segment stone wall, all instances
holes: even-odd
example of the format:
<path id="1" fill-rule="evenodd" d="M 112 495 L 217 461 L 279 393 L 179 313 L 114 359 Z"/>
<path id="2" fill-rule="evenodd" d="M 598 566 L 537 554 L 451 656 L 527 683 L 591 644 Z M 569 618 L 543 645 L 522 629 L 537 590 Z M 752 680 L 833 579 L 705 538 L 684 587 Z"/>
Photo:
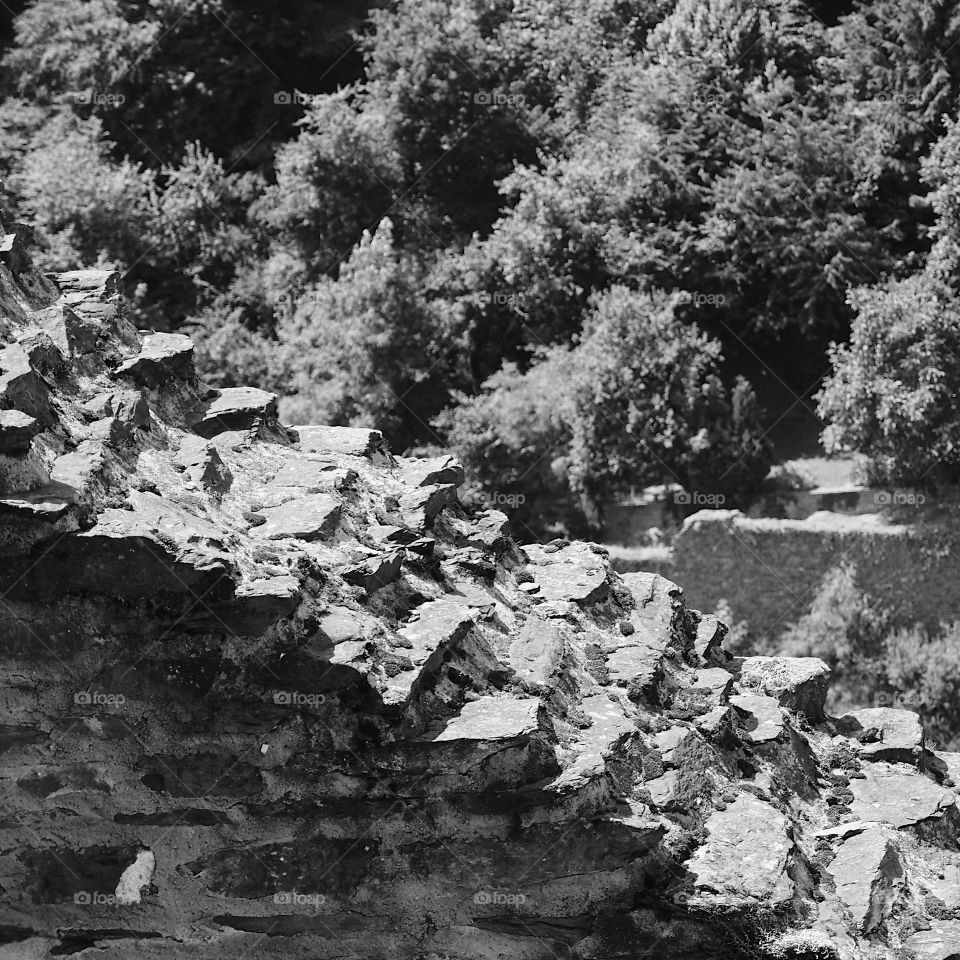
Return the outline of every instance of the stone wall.
<path id="1" fill-rule="evenodd" d="M 845 516 L 821 512 L 802 521 L 747 518 L 739 511 L 702 511 L 688 518 L 674 542 L 670 574 L 683 584 L 691 604 L 712 611 L 725 598 L 736 620 L 747 620 L 754 637 L 775 637 L 789 624 L 806 612 L 826 571 L 845 561 L 856 566 L 859 586 L 908 619 L 934 624 L 942 620 L 960 619 L 960 549 L 953 526 L 940 522 L 897 523 L 881 515 Z"/>
<path id="2" fill-rule="evenodd" d="M 519 545 L 501 512 L 465 510 L 457 498 L 464 471 L 455 460 L 394 458 L 374 429 L 279 423 L 276 396 L 253 388 L 208 389 L 195 375 L 191 341 L 177 334 L 140 335 L 127 320 L 114 276 L 95 270 L 38 278 L 25 264 L 0 263 L 0 669 L 0 960 L 387 960 L 708 960 L 809 960 L 951 956 L 960 950 L 959 755 L 927 750 L 917 715 L 884 708 L 832 719 L 823 713 L 829 671 L 818 659 L 734 658 L 723 650 L 724 626 L 688 608 L 677 585 L 650 573 L 615 574 L 602 547 L 569 541 Z"/>

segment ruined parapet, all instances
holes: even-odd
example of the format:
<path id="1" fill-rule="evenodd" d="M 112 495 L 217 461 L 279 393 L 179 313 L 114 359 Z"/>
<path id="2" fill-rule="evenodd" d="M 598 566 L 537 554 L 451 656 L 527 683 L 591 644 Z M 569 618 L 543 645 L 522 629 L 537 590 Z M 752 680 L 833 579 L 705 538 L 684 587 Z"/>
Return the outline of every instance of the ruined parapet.
<path id="1" fill-rule="evenodd" d="M 823 715 L 827 670 L 817 661 L 733 660 L 723 651 L 723 625 L 686 608 L 679 586 L 653 574 L 613 574 L 602 547 L 574 542 L 519 546 L 499 511 L 467 512 L 456 498 L 464 471 L 453 459 L 394 459 L 375 430 L 280 424 L 273 395 L 254 389 L 210 391 L 196 380 L 189 343 L 179 336 L 136 334 L 108 273 L 61 274 L 52 299 L 22 297 L 6 316 L 0 439 L 0 647 L 2 651 L 0 957 L 195 958 L 614 958 L 946 956 L 960 945 L 955 757 L 929 752 L 913 715 L 897 711 L 831 720 Z M 21 281 L 0 261 L 0 288 L 17 290 Z"/>

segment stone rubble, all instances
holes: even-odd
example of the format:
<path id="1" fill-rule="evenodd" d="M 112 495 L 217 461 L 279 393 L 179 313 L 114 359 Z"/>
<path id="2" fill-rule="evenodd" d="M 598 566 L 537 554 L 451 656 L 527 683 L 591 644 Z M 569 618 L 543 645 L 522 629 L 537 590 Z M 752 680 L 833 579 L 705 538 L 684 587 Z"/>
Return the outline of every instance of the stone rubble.
<path id="1" fill-rule="evenodd" d="M 869 707 L 834 720 L 823 713 L 829 670 L 815 659 L 733 658 L 723 650 L 724 625 L 685 607 L 681 587 L 655 575 L 613 573 L 602 547 L 585 543 L 517 544 L 500 511 L 468 512 L 457 499 L 464 472 L 454 458 L 394 458 L 375 429 L 279 424 L 275 396 L 249 387 L 211 391 L 196 381 L 190 344 L 178 334 L 139 335 L 127 321 L 114 276 L 101 270 L 36 276 L 22 252 L 0 258 L 0 636 L 3 661 L 0 724 L 0 960 L 66 956 L 103 960 L 175 958 L 610 960 L 616 958 L 945 959 L 960 953 L 960 825 L 954 781 L 960 758 L 925 744 L 921 718 L 910 712 Z"/>

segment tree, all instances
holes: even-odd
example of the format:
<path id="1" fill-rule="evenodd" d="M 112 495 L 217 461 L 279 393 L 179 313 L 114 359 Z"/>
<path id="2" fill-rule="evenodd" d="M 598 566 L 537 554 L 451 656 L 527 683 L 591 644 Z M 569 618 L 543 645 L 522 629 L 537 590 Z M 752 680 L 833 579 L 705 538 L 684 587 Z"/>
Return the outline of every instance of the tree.
<path id="1" fill-rule="evenodd" d="M 637 485 L 676 481 L 688 488 L 739 498 L 756 489 L 770 467 L 769 450 L 764 442 L 757 405 L 746 383 L 738 382 L 730 394 L 719 379 L 720 345 L 675 317 L 676 300 L 660 292 L 638 293 L 620 285 L 592 298 L 582 336 L 574 348 L 558 345 L 540 350 L 525 373 L 511 365 L 489 379 L 478 397 L 465 397 L 438 422 L 489 492 L 517 489 L 526 499 L 524 522 L 537 529 L 574 516 L 576 526 L 596 530 L 602 504 Z M 555 502 L 553 513 L 542 511 L 544 489 Z"/>
<path id="2" fill-rule="evenodd" d="M 127 156 L 153 167 L 176 161 L 187 142 L 198 141 L 235 167 L 250 169 L 269 160 L 274 143 L 289 136 L 299 112 L 295 107 L 275 103 L 275 94 L 290 95 L 300 83 L 333 73 L 325 83 L 344 78 L 335 66 L 351 51 L 350 31 L 361 24 L 367 5 L 325 0 L 159 0 L 150 3 L 122 0 L 35 0 L 15 21 L 15 41 L 3 62 L 14 91 L 51 110 L 63 104 L 83 119 L 99 118 L 110 141 L 117 145 L 117 159 Z M 346 57 L 355 72 L 360 64 Z"/>
<path id="3" fill-rule="evenodd" d="M 447 401 L 450 370 L 457 363 L 456 337 L 426 293 L 429 283 L 427 267 L 395 247 L 391 223 L 387 218 L 373 234 L 366 233 L 336 279 L 322 278 L 304 294 L 292 316 L 279 322 L 281 375 L 290 394 L 281 410 L 287 421 L 372 425 L 384 431 L 394 450 L 402 451 L 415 443 L 437 439 L 428 423 Z"/>
<path id="4" fill-rule="evenodd" d="M 870 473 L 875 482 L 927 486 L 960 481 L 960 420 L 955 403 L 960 383 L 960 306 L 947 288 L 925 273 L 907 279 L 852 291 L 849 299 L 856 313 L 849 344 L 835 344 L 830 351 L 831 370 L 818 397 L 818 413 L 827 423 L 822 442 L 829 453 L 855 449 L 870 457 Z"/>

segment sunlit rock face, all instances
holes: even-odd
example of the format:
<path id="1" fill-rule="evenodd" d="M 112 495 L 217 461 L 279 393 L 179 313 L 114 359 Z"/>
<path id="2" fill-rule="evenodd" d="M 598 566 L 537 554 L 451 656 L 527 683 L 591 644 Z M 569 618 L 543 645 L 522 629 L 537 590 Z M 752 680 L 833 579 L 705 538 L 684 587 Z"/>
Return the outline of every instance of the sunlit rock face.
<path id="1" fill-rule="evenodd" d="M 834 721 L 823 714 L 828 672 L 820 661 L 730 657 L 723 651 L 724 626 L 685 607 L 680 587 L 654 575 L 612 573 L 602 548 L 581 542 L 518 546 L 502 513 L 465 511 L 456 497 L 464 472 L 456 460 L 393 458 L 376 430 L 278 423 L 276 397 L 259 389 L 207 390 L 195 377 L 191 344 L 180 335 L 140 335 L 127 321 L 115 278 L 98 270 L 39 277 L 24 262 L 0 266 L 0 704 L 0 957 L 175 958 L 704 958 L 950 957 L 960 949 L 960 866 L 954 756 L 929 750 L 915 714 L 864 709 Z"/>

